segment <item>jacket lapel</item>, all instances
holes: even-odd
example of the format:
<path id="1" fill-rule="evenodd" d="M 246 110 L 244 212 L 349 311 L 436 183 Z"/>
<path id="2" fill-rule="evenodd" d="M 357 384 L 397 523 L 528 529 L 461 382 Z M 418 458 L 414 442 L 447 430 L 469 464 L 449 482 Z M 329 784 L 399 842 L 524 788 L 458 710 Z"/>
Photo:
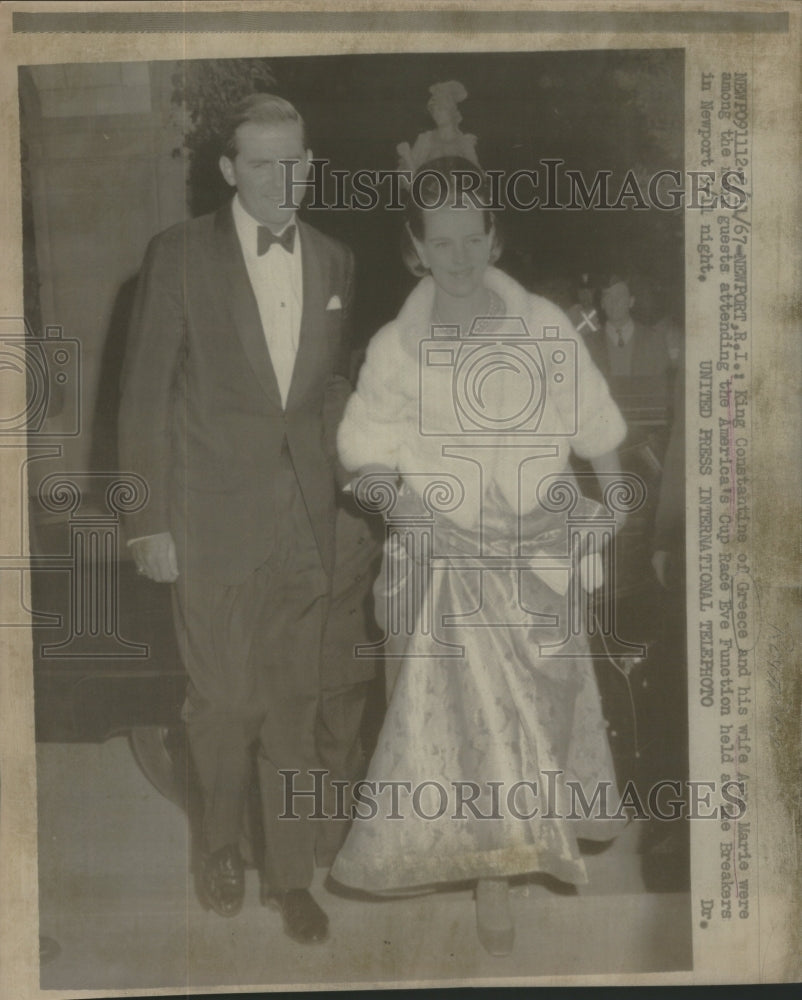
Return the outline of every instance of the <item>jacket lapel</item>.
<path id="1" fill-rule="evenodd" d="M 316 364 L 324 356 L 325 345 L 320 343 L 324 332 L 325 305 L 324 298 L 326 285 L 325 262 L 315 230 L 298 220 L 298 235 L 301 241 L 302 265 L 302 313 L 297 354 L 287 402 L 288 409 L 295 399 L 303 397 L 304 391 L 314 376 Z"/>
<path id="2" fill-rule="evenodd" d="M 281 399 L 275 374 L 270 358 L 255 296 L 250 281 L 229 203 L 218 211 L 215 221 L 215 229 L 220 272 L 227 286 L 226 297 L 235 329 L 250 363 L 264 391 L 277 406 L 281 409 Z"/>

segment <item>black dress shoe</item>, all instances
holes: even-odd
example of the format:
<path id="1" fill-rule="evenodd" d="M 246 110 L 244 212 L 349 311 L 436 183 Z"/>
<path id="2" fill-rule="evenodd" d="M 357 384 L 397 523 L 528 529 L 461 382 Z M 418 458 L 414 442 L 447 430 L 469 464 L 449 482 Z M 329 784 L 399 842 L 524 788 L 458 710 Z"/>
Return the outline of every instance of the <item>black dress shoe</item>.
<path id="1" fill-rule="evenodd" d="M 234 916 L 239 913 L 243 905 L 245 884 L 243 860 L 236 845 L 228 845 L 210 854 L 204 855 L 201 862 L 199 893 L 200 900 L 205 909 L 211 909 L 219 915 L 226 917 Z"/>
<path id="2" fill-rule="evenodd" d="M 283 918 L 285 933 L 294 940 L 302 944 L 325 942 L 328 936 L 328 917 L 306 889 L 293 889 L 277 893 L 262 892 L 262 903 L 280 911 Z"/>

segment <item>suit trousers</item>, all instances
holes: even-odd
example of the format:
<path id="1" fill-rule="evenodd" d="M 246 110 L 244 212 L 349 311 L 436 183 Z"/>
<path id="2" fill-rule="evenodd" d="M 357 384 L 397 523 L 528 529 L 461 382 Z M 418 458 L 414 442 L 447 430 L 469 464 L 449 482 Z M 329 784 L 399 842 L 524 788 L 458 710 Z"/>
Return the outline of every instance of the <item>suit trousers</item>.
<path id="1" fill-rule="evenodd" d="M 319 767 L 315 741 L 319 688 L 320 653 L 329 586 L 297 479 L 287 451 L 276 477 L 276 523 L 264 526 L 274 534 L 275 544 L 269 557 L 248 579 L 231 587 L 209 578 L 178 578 L 174 590 L 174 614 L 190 683 L 185 708 L 188 738 L 204 800 L 204 839 L 207 852 L 238 843 L 252 767 L 253 744 L 257 742 L 257 759 L 265 838 L 264 877 L 271 892 L 310 886 L 314 867 L 315 823 L 309 818 L 316 805 L 311 796 L 296 796 L 286 809 L 287 776 L 280 771 L 296 771 L 292 786 L 297 791 L 314 787 L 311 772 Z"/>
<path id="2" fill-rule="evenodd" d="M 348 831 L 350 814 L 354 803 L 352 784 L 363 777 L 366 766 L 360 738 L 360 730 L 369 688 L 369 681 L 359 681 L 334 687 L 326 687 L 325 681 L 321 691 L 316 731 L 316 745 L 321 765 L 326 770 L 323 782 L 324 812 L 328 821 L 318 823 L 318 834 L 316 842 L 316 862 L 323 867 L 331 867 Z M 339 791 L 332 781 L 340 783 Z"/>

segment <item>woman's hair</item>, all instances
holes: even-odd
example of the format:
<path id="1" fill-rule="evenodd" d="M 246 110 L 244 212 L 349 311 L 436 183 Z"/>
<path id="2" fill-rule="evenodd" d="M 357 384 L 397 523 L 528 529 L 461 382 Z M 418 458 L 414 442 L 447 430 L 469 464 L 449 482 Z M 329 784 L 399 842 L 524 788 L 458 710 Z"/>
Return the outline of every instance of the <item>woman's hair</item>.
<path id="1" fill-rule="evenodd" d="M 301 128 L 303 148 L 307 145 L 306 127 L 302 117 L 291 103 L 276 95 L 264 93 L 254 93 L 231 107 L 226 114 L 225 125 L 220 137 L 221 153 L 232 161 L 236 158 L 238 150 L 236 136 L 237 129 L 242 125 L 249 123 L 264 125 L 277 125 L 289 122 L 298 124 Z"/>
<path id="2" fill-rule="evenodd" d="M 501 256 L 502 244 L 498 231 L 494 214 L 488 206 L 492 203 L 492 196 L 488 179 L 480 167 L 470 160 L 457 156 L 445 156 L 425 162 L 416 171 L 407 195 L 405 224 L 402 231 L 401 244 L 402 260 L 414 276 L 422 277 L 429 272 L 421 262 L 414 245 L 413 237 L 422 243 L 425 236 L 425 218 L 427 210 L 445 206 L 479 208 L 483 215 L 485 232 L 494 234 L 490 255 L 490 263 L 494 264 Z"/>

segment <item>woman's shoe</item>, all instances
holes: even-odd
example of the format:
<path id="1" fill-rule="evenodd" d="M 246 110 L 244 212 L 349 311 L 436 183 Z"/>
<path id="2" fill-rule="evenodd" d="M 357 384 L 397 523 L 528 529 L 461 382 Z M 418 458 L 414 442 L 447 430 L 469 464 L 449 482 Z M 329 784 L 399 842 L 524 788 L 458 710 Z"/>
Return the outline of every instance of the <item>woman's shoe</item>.
<path id="1" fill-rule="evenodd" d="M 514 942 L 515 930 L 509 903 L 509 886 L 507 878 L 486 878 L 477 880 L 475 895 L 477 931 L 480 942 L 488 953 L 496 957 L 501 957 L 511 954 Z"/>

